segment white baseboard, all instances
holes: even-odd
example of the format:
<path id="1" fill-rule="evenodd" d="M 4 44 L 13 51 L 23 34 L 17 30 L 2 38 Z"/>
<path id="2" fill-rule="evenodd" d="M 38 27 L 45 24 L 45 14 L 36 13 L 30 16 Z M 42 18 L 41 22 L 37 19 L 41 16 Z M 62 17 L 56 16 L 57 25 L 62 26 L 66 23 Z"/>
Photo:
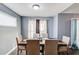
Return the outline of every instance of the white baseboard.
<path id="1" fill-rule="evenodd" d="M 17 47 L 16 45 L 14 48 L 13 48 L 7 53 L 4 55 L 8 55 L 14 51 Z"/>

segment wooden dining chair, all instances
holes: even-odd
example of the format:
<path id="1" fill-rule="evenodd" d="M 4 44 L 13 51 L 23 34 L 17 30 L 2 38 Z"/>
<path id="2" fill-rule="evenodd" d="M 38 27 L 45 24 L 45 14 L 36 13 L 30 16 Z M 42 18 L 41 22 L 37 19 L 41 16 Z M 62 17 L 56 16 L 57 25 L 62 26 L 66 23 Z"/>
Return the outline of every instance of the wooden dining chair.
<path id="1" fill-rule="evenodd" d="M 27 49 L 26 48 L 27 44 L 25 40 L 25 42 L 21 42 L 23 41 L 17 37 L 16 36 L 17 48 L 17 54 L 18 56 L 20 51 L 21 53 L 24 49 L 26 52 L 27 55 Z"/>
<path id="2" fill-rule="evenodd" d="M 58 41 L 56 40 L 46 40 L 45 42 L 45 46 L 44 51 L 45 49 L 44 54 L 47 55 L 57 55 L 57 45 Z"/>
<path id="3" fill-rule="evenodd" d="M 40 55 L 40 45 L 39 40 L 27 40 L 27 55 Z"/>
<path id="4" fill-rule="evenodd" d="M 58 53 L 61 54 L 69 54 L 69 48 L 70 50 L 69 46 L 70 38 L 66 36 L 63 36 L 62 39 L 60 46 L 59 44 L 58 49 Z M 61 44 L 63 43 L 64 43 L 66 44 Z"/>

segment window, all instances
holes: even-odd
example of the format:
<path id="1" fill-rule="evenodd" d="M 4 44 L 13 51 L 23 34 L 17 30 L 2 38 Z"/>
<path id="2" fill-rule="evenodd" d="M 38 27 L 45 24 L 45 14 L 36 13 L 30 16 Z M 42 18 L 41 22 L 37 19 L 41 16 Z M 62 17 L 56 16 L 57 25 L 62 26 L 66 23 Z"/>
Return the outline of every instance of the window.
<path id="1" fill-rule="evenodd" d="M 29 39 L 33 39 L 33 37 L 36 32 L 36 20 L 29 18 L 28 21 L 28 37 Z"/>
<path id="2" fill-rule="evenodd" d="M 40 20 L 40 34 L 45 33 L 47 33 L 47 20 Z"/>
<path id="3" fill-rule="evenodd" d="M 36 33 L 39 33 L 39 29 L 40 31 L 39 26 L 39 22 L 40 22 L 38 18 L 36 21 Z"/>
<path id="4" fill-rule="evenodd" d="M 37 35 L 37 37 L 41 34 L 42 35 L 44 33 L 48 34 L 47 33 L 47 20 L 45 19 L 40 19 L 32 18 L 28 18 L 28 38 L 31 39 L 36 38 Z"/>

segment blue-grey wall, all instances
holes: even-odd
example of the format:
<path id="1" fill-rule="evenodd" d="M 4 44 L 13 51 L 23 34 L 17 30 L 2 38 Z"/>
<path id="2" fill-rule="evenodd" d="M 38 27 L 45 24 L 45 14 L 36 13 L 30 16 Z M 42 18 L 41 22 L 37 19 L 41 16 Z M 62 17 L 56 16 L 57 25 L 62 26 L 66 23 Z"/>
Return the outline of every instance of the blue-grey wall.
<path id="1" fill-rule="evenodd" d="M 53 38 L 57 39 L 58 37 L 58 15 L 51 17 L 48 19 L 48 38 Z"/>
<path id="2" fill-rule="evenodd" d="M 51 19 L 50 17 L 47 21 L 47 26 L 48 34 L 48 38 L 53 38 L 53 16 Z"/>
<path id="3" fill-rule="evenodd" d="M 57 15 L 53 17 L 53 38 L 56 38 L 57 40 L 58 36 L 58 15 Z"/>
<path id="4" fill-rule="evenodd" d="M 47 24 L 48 29 L 47 27 L 48 33 L 48 38 L 55 38 L 62 39 L 63 34 L 64 36 L 68 36 L 71 37 L 71 18 L 78 18 L 79 16 L 79 14 L 65 13 L 61 13 L 55 16 L 46 18 L 47 20 L 47 22 L 48 26 Z M 22 17 L 22 34 L 24 37 L 25 39 L 27 37 L 28 31 L 28 17 Z"/>
<path id="5" fill-rule="evenodd" d="M 63 35 L 68 36 L 71 38 L 71 19 L 74 18 L 79 18 L 79 14 L 66 13 L 61 14 L 63 13 L 59 14 L 58 15 L 58 38 L 61 39 L 62 39 L 62 37 Z"/>
<path id="6" fill-rule="evenodd" d="M 26 17 L 22 16 L 21 25 L 21 32 L 23 39 L 28 38 L 28 17 Z"/>
<path id="7" fill-rule="evenodd" d="M 57 24 L 56 26 L 57 22 L 56 24 L 57 20 L 55 18 L 51 17 L 31 17 L 32 18 L 41 18 L 42 19 L 43 18 L 47 20 L 47 26 L 48 38 L 57 38 Z M 29 17 L 23 16 L 22 15 L 21 26 L 21 33 L 24 39 L 27 38 L 28 38 L 28 19 Z"/>
<path id="8" fill-rule="evenodd" d="M 19 29 L 21 29 L 20 24 L 21 23 L 20 20 L 21 20 L 20 16 L 10 9 L 8 8 L 4 5 L 0 3 L 0 11 L 4 12 L 14 17 L 16 17 L 16 19 L 18 22 L 17 23 L 17 27 L 10 27 L 4 26 L 0 26 L 0 54 L 6 54 L 12 49 L 16 46 L 16 34 L 18 31 L 19 35 L 21 30 Z M 7 17 L 6 20 L 7 22 Z"/>

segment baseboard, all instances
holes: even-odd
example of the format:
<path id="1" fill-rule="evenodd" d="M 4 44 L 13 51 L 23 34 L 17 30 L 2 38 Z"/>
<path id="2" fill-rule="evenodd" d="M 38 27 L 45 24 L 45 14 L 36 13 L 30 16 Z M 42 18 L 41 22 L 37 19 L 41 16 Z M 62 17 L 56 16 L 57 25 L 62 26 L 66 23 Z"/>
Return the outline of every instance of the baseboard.
<path id="1" fill-rule="evenodd" d="M 18 47 L 16 46 L 13 48 L 7 53 L 4 55 L 10 55 L 10 53 L 11 53 Z"/>

